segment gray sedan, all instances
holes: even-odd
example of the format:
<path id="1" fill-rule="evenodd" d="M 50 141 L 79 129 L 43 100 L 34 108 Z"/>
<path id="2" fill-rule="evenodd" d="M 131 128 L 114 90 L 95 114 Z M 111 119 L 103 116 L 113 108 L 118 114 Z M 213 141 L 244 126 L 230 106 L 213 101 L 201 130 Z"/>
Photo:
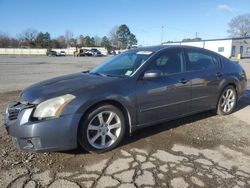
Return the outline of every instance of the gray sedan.
<path id="1" fill-rule="evenodd" d="M 233 112 L 238 101 L 246 89 L 247 81 L 245 72 L 239 64 L 213 52 L 200 48 L 181 46 L 155 46 L 130 50 L 113 57 L 112 59 L 89 71 L 63 76 L 38 83 L 29 87 L 22 92 L 20 102 L 9 103 L 4 118 L 4 124 L 8 132 L 12 137 L 17 147 L 23 150 L 35 152 L 53 151 L 75 149 L 79 144 L 90 152 L 103 152 L 112 149 L 118 145 L 127 133 L 131 133 L 137 129 L 208 110 L 213 110 L 221 115 L 227 115 Z"/>

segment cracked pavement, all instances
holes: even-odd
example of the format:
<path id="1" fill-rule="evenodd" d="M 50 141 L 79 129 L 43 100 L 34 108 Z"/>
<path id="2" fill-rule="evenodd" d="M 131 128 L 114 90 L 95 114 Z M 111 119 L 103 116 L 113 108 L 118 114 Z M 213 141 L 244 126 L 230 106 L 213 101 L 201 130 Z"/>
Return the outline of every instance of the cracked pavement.
<path id="1" fill-rule="evenodd" d="M 95 187 L 99 188 L 106 187 L 188 187 L 192 186 L 203 187 L 250 187 L 250 157 L 240 152 L 237 152 L 225 146 L 221 145 L 213 149 L 201 149 L 178 144 L 174 144 L 172 148 L 167 151 L 159 149 L 150 150 L 135 148 L 129 150 L 121 149 L 117 152 L 109 156 L 101 157 L 102 159 L 98 160 L 91 164 L 77 168 L 76 171 L 60 171 L 48 169 L 42 170 L 35 168 L 30 168 L 26 166 L 16 167 L 10 170 L 6 171 L 1 170 L 0 177 L 0 187 L 60 187 Z"/>
<path id="2" fill-rule="evenodd" d="M 6 135 L 6 131 L 0 126 L 0 187 L 23 187 L 27 188 L 44 187 L 62 188 L 60 187 L 129 187 L 174 187 L 178 188 L 193 187 L 250 187 L 250 119 L 249 115 L 250 109 L 250 91 L 248 90 L 246 94 L 241 100 L 235 113 L 228 116 L 218 116 L 211 112 L 206 112 L 157 125 L 140 130 L 136 132 L 130 137 L 126 138 L 120 146 L 112 151 L 101 154 L 90 154 L 80 148 L 72 151 L 45 153 L 36 153 L 34 154 L 20 151 L 15 148 L 9 136 Z M 0 112 L 3 112 L 6 101 L 11 100 L 17 100 L 19 91 L 11 91 L 13 92 L 0 93 Z"/>

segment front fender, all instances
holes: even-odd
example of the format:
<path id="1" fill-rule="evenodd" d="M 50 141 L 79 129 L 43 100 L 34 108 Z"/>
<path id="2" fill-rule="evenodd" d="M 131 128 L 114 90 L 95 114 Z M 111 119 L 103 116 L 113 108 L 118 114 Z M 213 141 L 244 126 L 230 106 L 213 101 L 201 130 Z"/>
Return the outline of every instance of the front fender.
<path id="1" fill-rule="evenodd" d="M 94 98 L 96 99 L 89 100 L 84 103 L 80 106 L 79 107 L 76 112 L 78 114 L 86 114 L 87 111 L 98 104 L 103 103 L 119 104 L 121 106 L 125 109 L 128 117 L 130 126 L 135 125 L 136 123 L 136 112 L 135 103 L 133 99 L 124 98 L 123 96 L 105 96 L 107 97 Z"/>
<path id="2" fill-rule="evenodd" d="M 94 106 L 101 103 L 107 103 L 116 104 L 120 105 L 117 107 L 122 107 L 122 110 L 126 111 L 126 114 L 129 121 L 130 129 L 132 125 L 136 125 L 137 119 L 136 103 L 135 90 L 132 82 L 127 82 L 123 84 L 113 84 L 112 87 L 103 85 L 99 85 L 98 87 L 94 87 L 88 91 L 84 90 L 80 90 L 75 93 L 76 99 L 71 102 L 65 109 L 62 113 L 67 114 L 71 113 L 84 115 Z"/>

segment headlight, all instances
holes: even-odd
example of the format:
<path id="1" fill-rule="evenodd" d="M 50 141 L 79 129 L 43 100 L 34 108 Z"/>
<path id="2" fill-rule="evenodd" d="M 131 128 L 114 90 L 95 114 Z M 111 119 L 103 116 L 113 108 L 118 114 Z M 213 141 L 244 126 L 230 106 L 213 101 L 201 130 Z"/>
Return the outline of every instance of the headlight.
<path id="1" fill-rule="evenodd" d="M 33 114 L 33 117 L 40 119 L 38 120 L 54 117 L 58 117 L 60 116 L 62 111 L 67 104 L 75 98 L 75 96 L 68 94 L 62 96 L 53 98 L 45 101 L 39 104 L 36 108 Z"/>

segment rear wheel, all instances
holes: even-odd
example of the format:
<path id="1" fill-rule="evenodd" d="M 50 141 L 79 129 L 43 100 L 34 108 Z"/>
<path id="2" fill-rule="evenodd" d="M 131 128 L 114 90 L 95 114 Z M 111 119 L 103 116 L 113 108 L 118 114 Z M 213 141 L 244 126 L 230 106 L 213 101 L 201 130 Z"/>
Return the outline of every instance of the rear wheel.
<path id="1" fill-rule="evenodd" d="M 232 86 L 230 85 L 226 87 L 221 94 L 217 107 L 217 114 L 222 115 L 226 115 L 231 114 L 234 110 L 236 106 L 237 100 L 237 96 L 236 89 Z"/>
<path id="2" fill-rule="evenodd" d="M 83 121 L 80 125 L 78 133 L 78 139 L 81 146 L 87 150 L 94 153 L 99 153 L 107 151 L 112 149 L 116 147 L 121 141 L 124 136 L 125 132 L 125 121 L 124 116 L 120 109 L 112 105 L 103 105 L 97 107 L 89 113 L 87 115 Z"/>

